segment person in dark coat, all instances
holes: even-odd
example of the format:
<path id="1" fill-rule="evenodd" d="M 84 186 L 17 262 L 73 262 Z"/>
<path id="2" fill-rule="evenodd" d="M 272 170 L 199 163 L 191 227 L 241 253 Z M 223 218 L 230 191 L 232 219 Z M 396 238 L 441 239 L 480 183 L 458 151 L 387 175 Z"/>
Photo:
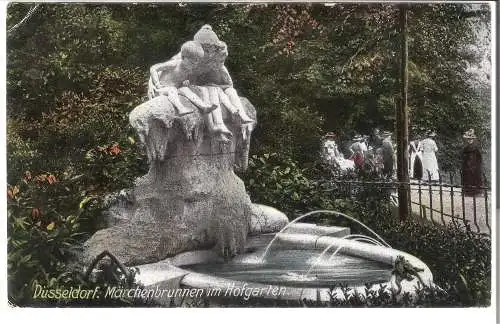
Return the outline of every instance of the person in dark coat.
<path id="1" fill-rule="evenodd" d="M 476 140 L 476 137 L 472 128 L 463 135 L 465 143 L 462 154 L 462 183 L 464 195 L 469 196 L 474 196 L 482 193 L 483 180 L 482 163 L 482 155 Z"/>
<path id="2" fill-rule="evenodd" d="M 409 148 L 410 164 L 410 177 L 416 179 L 421 180 L 423 175 L 422 168 L 421 154 L 419 151 L 419 146 L 420 142 L 419 140 L 415 140 L 410 142 Z"/>
<path id="3" fill-rule="evenodd" d="M 388 179 L 391 179 L 393 175 L 394 167 L 394 150 L 393 145 L 391 139 L 391 133 L 389 132 L 384 132 L 383 135 L 382 147 L 383 167 L 383 176 Z"/>
<path id="4" fill-rule="evenodd" d="M 418 154 L 415 158 L 413 165 L 413 177 L 416 179 L 421 180 L 423 176 L 422 163 L 419 155 Z"/>
<path id="5" fill-rule="evenodd" d="M 374 149 L 378 149 L 379 148 L 382 146 L 382 142 L 383 140 L 382 135 L 379 129 L 377 128 L 375 128 L 371 137 L 371 145 Z"/>

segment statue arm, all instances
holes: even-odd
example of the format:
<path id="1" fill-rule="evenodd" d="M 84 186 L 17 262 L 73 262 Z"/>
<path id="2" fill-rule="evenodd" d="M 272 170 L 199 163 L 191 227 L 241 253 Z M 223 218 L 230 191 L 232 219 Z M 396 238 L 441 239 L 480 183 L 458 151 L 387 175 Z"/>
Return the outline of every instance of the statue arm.
<path id="1" fill-rule="evenodd" d="M 163 63 L 159 63 L 154 65 L 150 68 L 150 73 L 153 85 L 157 88 L 160 88 L 160 78 L 161 72 L 174 69 L 177 65 L 178 64 L 177 62 L 173 60 L 169 60 L 169 61 Z"/>

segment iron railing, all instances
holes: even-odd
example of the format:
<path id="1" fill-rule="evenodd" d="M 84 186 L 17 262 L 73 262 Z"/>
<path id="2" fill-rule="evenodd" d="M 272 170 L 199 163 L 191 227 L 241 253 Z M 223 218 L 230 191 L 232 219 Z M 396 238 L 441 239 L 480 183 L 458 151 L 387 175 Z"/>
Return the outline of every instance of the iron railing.
<path id="1" fill-rule="evenodd" d="M 409 211 L 412 215 L 429 221 L 435 224 L 462 224 L 470 228 L 473 232 L 491 235 L 491 191 L 487 177 L 483 174 L 483 186 L 464 186 L 461 182 L 462 178 L 460 174 L 450 172 L 441 175 L 437 181 L 412 180 L 406 183 L 399 182 L 393 179 L 372 181 L 360 180 L 332 180 L 331 184 L 344 196 L 355 197 L 360 190 L 373 189 L 388 193 L 386 203 L 397 207 L 398 201 L 398 188 L 406 187 L 410 193 L 409 206 Z M 476 191 L 475 195 L 468 195 L 463 189 Z"/>

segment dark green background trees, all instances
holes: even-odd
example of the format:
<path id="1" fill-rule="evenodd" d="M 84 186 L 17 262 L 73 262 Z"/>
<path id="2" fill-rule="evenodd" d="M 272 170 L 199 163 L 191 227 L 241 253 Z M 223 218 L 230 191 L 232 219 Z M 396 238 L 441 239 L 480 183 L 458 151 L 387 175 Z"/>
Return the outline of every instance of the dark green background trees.
<path id="1" fill-rule="evenodd" d="M 17 132 L 25 140 L 36 140 L 57 135 L 34 131 L 39 121 L 50 119 L 52 132 L 61 132 L 65 125 L 59 116 L 65 111 L 67 126 L 88 129 L 91 134 L 72 134 L 72 142 L 67 144 L 77 149 L 102 141 L 117 140 L 116 128 L 127 128 L 125 114 L 144 98 L 148 67 L 169 58 L 205 23 L 210 23 L 221 38 L 229 44 L 229 58 L 227 64 L 238 90 L 259 108 L 259 124 L 252 147 L 255 152 L 280 151 L 303 163 L 317 158 L 318 138 L 324 130 L 333 130 L 347 137 L 355 132 L 370 133 L 374 127 L 394 130 L 394 99 L 397 95 L 399 48 L 397 30 L 397 7 L 390 4 L 338 4 L 332 7 L 320 5 L 235 5 L 119 4 L 107 5 L 43 4 L 29 21 L 8 37 L 8 114 L 11 121 L 31 121 L 30 126 Z M 469 82 L 475 77 L 467 68 L 480 62 L 482 53 L 470 49 L 479 41 L 476 30 L 488 21 L 488 10 L 470 9 L 464 4 L 420 4 L 411 6 L 409 13 L 409 52 L 411 137 L 419 129 L 435 129 L 445 149 L 443 157 L 456 150 L 457 140 L 466 129 L 474 127 L 484 141 L 489 137 L 489 85 L 484 82 Z M 8 24 L 12 25 L 23 17 L 30 5 L 24 4 L 11 4 L 8 11 Z M 99 107 L 109 110 L 104 118 L 110 125 L 100 125 L 87 120 L 100 113 Z M 444 165 L 450 168 L 455 166 L 452 161 Z"/>

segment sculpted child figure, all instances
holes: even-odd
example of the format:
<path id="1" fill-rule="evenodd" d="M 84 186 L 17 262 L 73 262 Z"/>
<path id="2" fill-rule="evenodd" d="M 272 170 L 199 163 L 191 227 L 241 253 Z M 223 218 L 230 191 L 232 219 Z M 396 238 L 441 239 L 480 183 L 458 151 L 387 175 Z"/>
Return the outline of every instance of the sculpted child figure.
<path id="1" fill-rule="evenodd" d="M 196 84 L 206 86 L 205 95 L 207 90 L 209 94 L 210 102 L 217 105 L 224 104 L 231 114 L 238 117 L 242 125 L 242 131 L 243 139 L 246 140 L 248 133 L 254 125 L 254 121 L 247 115 L 239 97 L 233 86 L 233 83 L 229 73 L 224 63 L 228 56 L 228 52 L 226 43 L 220 41 L 209 25 L 205 25 L 194 35 L 194 41 L 200 43 L 206 53 L 203 59 L 204 71 L 197 75 Z M 215 109 L 212 114 L 214 124 L 224 128 L 220 109 Z"/>
<path id="2" fill-rule="evenodd" d="M 180 116 L 192 113 L 193 111 L 183 105 L 180 101 L 178 93 L 182 94 L 205 113 L 209 113 L 218 107 L 217 106 L 208 104 L 203 100 L 189 88 L 189 79 L 192 75 L 194 70 L 198 65 L 204 55 L 203 49 L 197 42 L 190 41 L 183 44 L 181 48 L 181 56 L 173 59 L 166 62 L 153 65 L 150 70 L 151 76 L 149 81 L 148 96 L 150 100 L 158 95 L 166 95 L 170 101 L 177 110 Z"/>
<path id="3" fill-rule="evenodd" d="M 224 63 L 228 55 L 227 46 L 224 42 L 220 41 L 209 25 L 204 25 L 196 34 L 193 41 L 186 42 L 182 47 L 180 52 L 167 62 L 157 64 L 151 67 L 151 77 L 149 82 L 148 97 L 151 99 L 161 94 L 167 95 L 169 99 L 181 115 L 192 113 L 190 109 L 186 108 L 179 100 L 178 93 L 183 94 L 206 114 L 204 118 L 209 132 L 217 135 L 217 139 L 222 142 L 227 143 L 233 134 L 225 125 L 222 118 L 221 103 L 225 106 L 232 115 L 237 117 L 242 125 L 242 134 L 243 140 L 247 140 L 248 134 L 254 125 L 254 121 L 247 115 L 236 91 L 233 87 L 233 82 Z M 201 98 L 195 93 L 190 89 L 196 89 L 200 94 Z"/>
<path id="4" fill-rule="evenodd" d="M 196 83 L 204 85 L 198 87 L 204 100 L 218 107 L 207 116 L 206 120 L 209 131 L 218 134 L 218 140 L 222 142 L 230 142 L 228 137 L 232 137 L 232 133 L 228 130 L 223 121 L 221 107 L 221 103 L 225 106 L 232 115 L 238 115 L 238 109 L 233 104 L 229 96 L 224 91 L 230 81 L 228 73 L 224 74 L 217 73 L 220 68 L 220 64 L 224 61 L 227 56 L 227 48 L 223 42 L 211 44 L 207 44 L 203 47 L 208 53 L 206 57 L 209 68 L 211 69 L 197 76 Z M 241 110 L 244 112 L 243 107 Z"/>

